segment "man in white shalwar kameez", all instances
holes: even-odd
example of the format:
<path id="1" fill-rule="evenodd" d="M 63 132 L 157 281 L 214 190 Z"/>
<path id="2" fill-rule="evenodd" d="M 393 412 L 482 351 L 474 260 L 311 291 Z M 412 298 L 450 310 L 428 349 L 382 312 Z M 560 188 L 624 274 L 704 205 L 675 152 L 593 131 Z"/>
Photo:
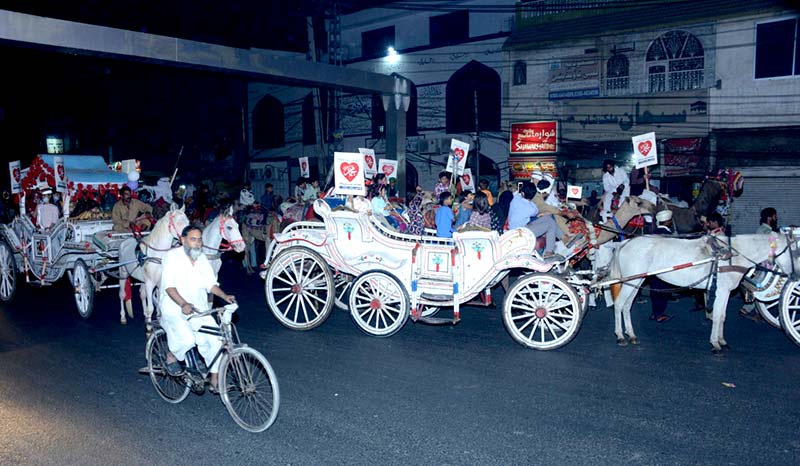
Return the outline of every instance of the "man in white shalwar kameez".
<path id="1" fill-rule="evenodd" d="M 602 178 L 604 191 L 603 198 L 603 207 L 601 214 L 604 218 L 611 217 L 611 206 L 614 194 L 619 194 L 619 203 L 621 204 L 630 194 L 630 182 L 628 174 L 621 168 L 615 167 L 614 161 L 605 159 L 603 167 L 604 173 Z"/>

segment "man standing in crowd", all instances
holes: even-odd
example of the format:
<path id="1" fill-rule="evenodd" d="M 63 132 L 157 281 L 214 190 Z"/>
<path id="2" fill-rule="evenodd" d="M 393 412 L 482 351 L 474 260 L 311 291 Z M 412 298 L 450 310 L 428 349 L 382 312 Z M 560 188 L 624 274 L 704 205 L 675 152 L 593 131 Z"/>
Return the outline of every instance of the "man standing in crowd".
<path id="1" fill-rule="evenodd" d="M 778 231 L 778 218 L 776 208 L 768 207 L 761 210 L 760 215 L 760 223 L 755 233 L 758 234 L 767 235 Z M 757 322 L 763 320 L 755 308 L 754 302 L 746 302 L 742 307 L 739 313 L 743 317 Z"/>
<path id="2" fill-rule="evenodd" d="M 113 207 L 112 212 L 113 230 L 117 232 L 130 232 L 139 217 L 144 214 L 152 214 L 153 210 L 151 206 L 142 202 L 137 199 L 132 198 L 131 189 L 127 186 L 123 186 L 120 190 L 120 199 Z M 144 226 L 146 230 L 151 226 L 149 222 L 144 222 Z"/>
<path id="3" fill-rule="evenodd" d="M 605 219 L 611 215 L 612 200 L 616 194 L 619 198 L 620 205 L 630 194 L 630 180 L 624 169 L 616 167 L 614 161 L 608 159 L 603 162 L 603 169 L 604 173 L 602 178 L 604 190 L 603 199 L 603 208 L 601 214 Z"/>
<path id="4" fill-rule="evenodd" d="M 658 323 L 665 323 L 673 317 L 666 314 L 666 308 L 670 295 L 669 291 L 663 291 L 669 289 L 670 285 L 661 280 L 656 276 L 650 277 L 650 288 L 651 310 L 650 320 L 654 320 Z M 656 229 L 654 234 L 659 235 L 669 236 L 673 235 L 672 224 L 672 212 L 668 210 L 661 210 L 656 215 Z"/>

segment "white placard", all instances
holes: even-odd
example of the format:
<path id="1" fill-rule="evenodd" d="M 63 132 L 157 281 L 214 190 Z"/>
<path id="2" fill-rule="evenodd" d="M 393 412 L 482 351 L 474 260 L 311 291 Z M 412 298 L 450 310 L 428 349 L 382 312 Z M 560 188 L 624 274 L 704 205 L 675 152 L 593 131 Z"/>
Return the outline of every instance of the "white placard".
<path id="1" fill-rule="evenodd" d="M 9 162 L 10 183 L 11 189 L 11 193 L 15 194 L 21 192 L 21 184 L 22 174 L 20 168 L 20 160 Z"/>
<path id="2" fill-rule="evenodd" d="M 576 199 L 581 199 L 582 197 L 582 190 L 583 190 L 582 186 L 568 185 L 567 188 L 567 198 Z"/>
<path id="3" fill-rule="evenodd" d="M 334 179 L 335 185 L 334 194 L 347 195 L 365 195 L 366 191 L 365 186 L 365 180 L 363 175 L 364 167 L 364 157 L 359 153 L 334 152 Z"/>
<path id="4" fill-rule="evenodd" d="M 451 139 L 451 146 L 447 164 L 446 171 L 453 173 L 454 161 L 458 160 L 458 174 L 463 173 L 465 168 L 470 145 L 455 139 Z"/>
<path id="5" fill-rule="evenodd" d="M 396 160 L 383 159 L 379 159 L 378 164 L 378 169 L 379 173 L 383 173 L 386 177 L 387 180 L 391 178 L 397 178 L 397 169 L 398 165 Z"/>
<path id="6" fill-rule="evenodd" d="M 462 188 L 464 190 L 471 190 L 472 192 L 476 192 L 475 185 L 475 181 L 470 168 L 465 168 L 462 175 L 461 174 Z"/>
<path id="7" fill-rule="evenodd" d="M 308 157 L 301 157 L 298 159 L 300 170 L 300 176 L 307 178 L 311 177 L 310 176 L 310 168 L 309 164 Z"/>
<path id="8" fill-rule="evenodd" d="M 657 156 L 656 137 L 654 132 L 652 132 L 632 137 L 634 152 L 634 159 L 636 169 L 658 164 Z"/>
<path id="9" fill-rule="evenodd" d="M 54 156 L 54 165 L 55 179 L 56 185 L 55 187 L 57 192 L 64 193 L 67 191 L 67 185 L 63 157 L 59 156 Z"/>
<path id="10" fill-rule="evenodd" d="M 370 178 L 374 177 L 377 173 L 377 161 L 374 149 L 360 148 L 358 150 L 364 157 L 364 175 L 366 178 Z"/>

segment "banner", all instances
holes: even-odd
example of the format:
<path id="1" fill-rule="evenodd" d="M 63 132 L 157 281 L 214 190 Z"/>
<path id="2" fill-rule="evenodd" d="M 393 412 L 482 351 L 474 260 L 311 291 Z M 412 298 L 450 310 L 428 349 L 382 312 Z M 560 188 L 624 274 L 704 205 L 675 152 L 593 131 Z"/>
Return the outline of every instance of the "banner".
<path id="1" fill-rule="evenodd" d="M 466 167 L 467 157 L 470 145 L 455 139 L 451 139 L 451 145 L 446 170 L 447 172 L 454 173 L 454 161 L 458 161 L 458 174 L 463 173 Z"/>
<path id="2" fill-rule="evenodd" d="M 654 132 L 652 132 L 632 137 L 634 151 L 633 155 L 634 159 L 636 169 L 658 164 L 657 156 L 656 137 Z"/>
<path id="3" fill-rule="evenodd" d="M 462 183 L 462 190 L 469 190 L 473 192 L 476 192 L 474 176 L 473 178 L 470 168 L 465 168 L 463 173 L 461 177 Z"/>
<path id="4" fill-rule="evenodd" d="M 548 173 L 557 178 L 557 174 L 556 157 L 552 156 L 550 157 L 514 157 L 509 159 L 511 178 L 515 180 L 530 180 L 534 171 L 540 171 L 544 174 Z"/>
<path id="5" fill-rule="evenodd" d="M 364 159 L 364 177 L 370 179 L 377 174 L 377 169 L 376 162 L 375 153 L 374 149 L 360 148 L 357 150 L 363 155 Z"/>
<path id="6" fill-rule="evenodd" d="M 557 153 L 558 121 L 540 121 L 538 122 L 531 122 L 511 123 L 510 138 L 510 154 L 513 155 L 549 153 Z"/>
<path id="7" fill-rule="evenodd" d="M 310 176 L 310 168 L 309 164 L 308 157 L 301 157 L 297 160 L 299 161 L 300 172 L 300 176 L 307 178 L 311 177 Z"/>
<path id="8" fill-rule="evenodd" d="M 398 164 L 396 160 L 383 159 L 379 159 L 378 166 L 378 171 L 386 176 L 386 179 L 393 178 L 397 179 L 397 170 Z"/>
<path id="9" fill-rule="evenodd" d="M 21 191 L 21 187 L 20 183 L 22 178 L 22 175 L 20 169 L 20 162 L 18 159 L 17 161 L 9 162 L 10 181 L 11 191 L 12 194 L 16 194 Z"/>
<path id="10" fill-rule="evenodd" d="M 64 166 L 64 162 L 63 157 L 59 156 L 55 156 L 54 159 L 55 185 L 56 184 L 55 188 L 57 192 L 64 193 L 67 191 L 67 185 Z"/>
<path id="11" fill-rule="evenodd" d="M 582 186 L 580 186 L 568 185 L 567 190 L 567 198 L 576 199 L 581 199 L 582 197 L 582 190 L 583 190 Z"/>
<path id="12" fill-rule="evenodd" d="M 366 195 L 365 182 L 363 174 L 364 168 L 364 157 L 359 153 L 334 152 L 334 179 L 335 185 L 334 194 L 345 195 Z"/>
<path id="13" fill-rule="evenodd" d="M 662 167 L 662 174 L 668 176 L 688 175 L 693 173 L 697 174 L 702 173 L 707 165 L 706 158 L 707 160 L 704 138 L 680 138 L 676 139 L 667 139 L 663 142 Z"/>

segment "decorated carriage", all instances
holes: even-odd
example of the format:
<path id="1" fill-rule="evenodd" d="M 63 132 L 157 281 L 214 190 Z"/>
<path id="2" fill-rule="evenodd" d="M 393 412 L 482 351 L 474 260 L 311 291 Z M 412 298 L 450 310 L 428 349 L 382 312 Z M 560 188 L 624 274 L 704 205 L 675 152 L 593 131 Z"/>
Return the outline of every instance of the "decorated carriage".
<path id="1" fill-rule="evenodd" d="M 496 232 L 477 231 L 457 232 L 452 239 L 407 235 L 393 230 L 382 217 L 371 214 L 365 209 L 333 208 L 323 200 L 316 200 L 313 207 L 324 222 L 296 222 L 275 236 L 268 249 L 265 282 L 266 299 L 270 310 L 281 324 L 294 330 L 309 330 L 323 323 L 337 303 L 348 309 L 357 328 L 373 336 L 388 337 L 401 329 L 408 320 L 438 324 L 460 321 L 460 306 L 466 304 L 490 304 L 491 289 L 512 272 L 516 279 L 509 288 L 502 306 L 504 324 L 513 339 L 528 348 L 547 350 L 558 348 L 572 340 L 579 330 L 589 291 L 589 281 L 570 269 L 568 260 L 557 262 L 547 261 L 536 252 L 536 238 L 528 229 L 516 229 L 499 236 Z M 453 307 L 453 318 L 441 319 L 432 316 L 443 307 Z"/>
<path id="2" fill-rule="evenodd" d="M 67 155 L 63 156 L 37 155 L 27 169 L 19 171 L 19 167 L 11 167 L 12 183 L 20 191 L 14 195 L 21 212 L 8 224 L 0 224 L 0 300 L 7 302 L 14 298 L 19 273 L 29 285 L 43 287 L 52 285 L 66 274 L 73 288 L 75 300 L 79 314 L 86 319 L 92 314 L 95 290 L 120 286 L 117 284 L 105 284 L 109 274 L 118 269 L 119 244 L 133 234 L 112 232 L 113 222 L 98 209 L 88 209 L 79 216 L 69 216 L 77 204 L 91 200 L 92 205 L 116 199 L 118 190 L 128 182 L 128 175 L 110 169 L 101 156 Z M 62 208 L 56 219 L 46 222 L 33 199 L 48 189 L 62 195 Z"/>

